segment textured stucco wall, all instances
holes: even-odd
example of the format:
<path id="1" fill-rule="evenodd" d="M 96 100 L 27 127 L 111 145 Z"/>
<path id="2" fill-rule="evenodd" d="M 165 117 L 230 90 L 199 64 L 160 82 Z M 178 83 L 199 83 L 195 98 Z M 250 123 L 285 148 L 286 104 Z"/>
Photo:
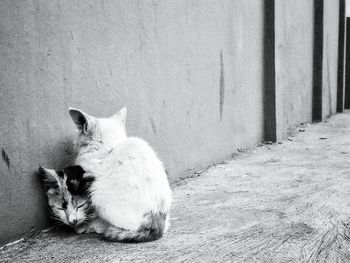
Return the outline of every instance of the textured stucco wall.
<path id="1" fill-rule="evenodd" d="M 107 117 L 125 105 L 129 110 L 127 126 L 129 134 L 145 138 L 153 145 L 169 171 L 171 181 L 188 174 L 195 169 L 205 166 L 228 155 L 236 148 L 249 146 L 262 140 L 263 132 L 262 78 L 263 2 L 254 0 L 218 1 L 92 1 L 23 1 L 1 0 L 0 5 L 0 112 L 0 143 L 3 157 L 0 165 L 0 243 L 14 239 L 33 228 L 39 228 L 45 225 L 45 201 L 39 184 L 33 174 L 39 163 L 51 167 L 60 167 L 69 153 L 74 129 L 67 112 L 69 106 L 80 108 L 93 115 Z"/>
<path id="2" fill-rule="evenodd" d="M 312 106 L 313 86 L 316 84 L 313 82 L 314 50 L 314 23 L 315 1 L 311 0 L 287 0 L 285 1 L 275 1 L 275 65 L 276 69 L 275 73 L 276 85 L 276 134 L 277 140 L 281 140 L 289 132 L 287 131 L 300 123 L 312 120 Z M 339 15 L 339 0 L 324 0 L 323 7 L 323 29 L 323 39 L 321 61 L 322 67 L 320 83 L 322 83 L 322 119 L 325 119 L 332 114 L 336 112 L 337 102 L 338 47 Z"/>
<path id="3" fill-rule="evenodd" d="M 314 21 L 313 13 L 314 11 L 314 0 L 286 0 L 284 1 L 275 1 L 275 15 L 276 19 L 275 26 L 275 48 L 276 70 L 276 136 L 279 141 L 285 136 L 289 129 L 302 122 L 312 121 L 312 97 L 313 81 L 312 77 L 313 71 L 313 43 Z"/>
<path id="4" fill-rule="evenodd" d="M 322 97 L 322 118 L 324 119 L 336 112 L 337 96 L 337 85 L 338 63 L 338 48 L 339 18 L 339 0 L 324 0 L 324 19 L 323 52 L 323 64 Z"/>

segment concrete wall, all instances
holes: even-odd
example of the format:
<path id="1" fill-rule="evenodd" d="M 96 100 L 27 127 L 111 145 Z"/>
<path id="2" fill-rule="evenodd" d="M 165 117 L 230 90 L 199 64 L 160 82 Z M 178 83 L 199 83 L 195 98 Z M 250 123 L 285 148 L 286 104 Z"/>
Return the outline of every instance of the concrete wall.
<path id="1" fill-rule="evenodd" d="M 322 118 L 324 119 L 336 112 L 337 100 L 337 87 L 338 55 L 339 13 L 339 0 L 324 0 L 324 14 L 323 57 L 323 67 L 322 94 L 323 98 L 322 109 Z"/>
<path id="2" fill-rule="evenodd" d="M 339 14 L 346 10 L 340 10 L 339 0 L 324 0 L 320 1 L 304 0 L 287 0 L 285 1 L 275 1 L 275 66 L 276 122 L 276 139 L 280 140 L 284 138 L 288 131 L 300 123 L 315 120 L 323 120 L 336 112 L 337 108 L 338 75 L 338 70 L 341 65 L 338 61 L 339 27 Z M 338 111 L 342 111 L 343 104 L 339 102 Z M 313 106 L 319 114 L 314 112 L 313 117 Z M 320 39 L 321 43 L 314 43 Z M 323 14 L 318 14 L 321 10 Z M 345 8 L 344 4 L 341 8 Z"/>
<path id="3" fill-rule="evenodd" d="M 275 15 L 276 19 L 275 28 L 276 89 L 276 116 L 277 128 L 276 136 L 279 141 L 288 133 L 288 130 L 303 122 L 307 122 L 312 120 L 312 116 L 313 66 L 313 41 L 314 19 L 313 15 L 314 9 L 314 2 L 309 0 L 286 0 L 284 1 L 275 1 Z"/>
<path id="4" fill-rule="evenodd" d="M 320 120 L 335 112 L 337 99 L 337 77 L 339 0 L 324 0 L 320 6 L 318 0 L 234 0 L 193 1 L 189 0 L 139 1 L 77 1 L 60 0 L 22 1 L 0 0 L 0 135 L 2 158 L 0 166 L 0 244 L 16 239 L 32 229 L 43 228 L 47 223 L 45 201 L 40 184 L 34 174 L 39 164 L 55 168 L 64 167 L 70 160 L 74 127 L 68 115 L 68 107 L 73 106 L 96 116 L 109 116 L 125 105 L 129 110 L 127 129 L 129 134 L 144 138 L 150 142 L 164 162 L 172 182 L 231 154 L 235 149 L 253 145 L 266 139 L 282 140 L 291 128 L 302 122 L 312 120 L 316 106 Z M 319 24 L 321 32 L 317 48 L 313 48 L 316 34 L 314 26 Z M 323 10 L 316 20 L 314 15 L 316 6 Z M 319 101 L 315 104 L 315 89 L 319 94 Z M 319 59 L 315 60 L 315 51 L 320 51 Z M 316 82 L 320 84 L 319 90 L 314 87 Z M 315 63 L 319 73 L 315 74 Z"/>
<path id="5" fill-rule="evenodd" d="M 170 173 L 171 182 L 188 174 L 194 169 L 206 166 L 229 155 L 238 147 L 246 147 L 263 140 L 263 60 L 263 2 L 254 0 L 218 1 L 92 1 L 23 1 L 1 0 L 0 5 L 0 112 L 0 144 L 3 156 L 0 168 L 0 243 L 15 239 L 31 229 L 44 227 L 46 221 L 45 202 L 39 183 L 33 174 L 39 163 L 52 168 L 63 166 L 67 155 L 71 153 L 71 139 L 75 131 L 67 112 L 69 106 L 80 108 L 93 115 L 107 117 L 125 105 L 129 110 L 127 125 L 129 134 L 146 138 L 159 153 Z"/>

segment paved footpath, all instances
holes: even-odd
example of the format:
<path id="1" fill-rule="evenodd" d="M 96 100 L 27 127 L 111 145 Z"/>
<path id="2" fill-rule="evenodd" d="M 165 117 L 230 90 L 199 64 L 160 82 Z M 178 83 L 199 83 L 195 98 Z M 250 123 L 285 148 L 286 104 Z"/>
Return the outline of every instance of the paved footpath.
<path id="1" fill-rule="evenodd" d="M 334 116 L 324 123 L 306 125 L 297 129 L 297 134 L 279 144 L 263 145 L 242 152 L 202 173 L 199 177 L 186 180 L 174 187 L 174 202 L 172 216 L 172 226 L 164 238 L 155 242 L 140 244 L 123 244 L 106 242 L 92 235 L 80 235 L 55 230 L 40 234 L 13 245 L 0 249 L 0 262 L 7 262 L 237 262 L 350 262 L 350 112 Z"/>

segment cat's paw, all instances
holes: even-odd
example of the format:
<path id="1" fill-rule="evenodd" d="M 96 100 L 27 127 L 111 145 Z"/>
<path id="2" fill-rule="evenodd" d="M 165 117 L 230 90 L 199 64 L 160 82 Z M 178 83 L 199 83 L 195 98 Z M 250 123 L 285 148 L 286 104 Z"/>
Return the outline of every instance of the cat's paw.
<path id="1" fill-rule="evenodd" d="M 95 231 L 95 230 L 93 226 L 89 225 L 86 230 L 85 233 L 87 234 L 96 232 Z"/>
<path id="2" fill-rule="evenodd" d="M 87 233 L 91 233 L 93 232 L 98 234 L 102 234 L 105 230 L 105 223 L 102 221 L 98 219 L 91 221 L 89 224 L 87 231 Z"/>
<path id="3" fill-rule="evenodd" d="M 97 225 L 95 225 L 94 228 L 94 232 L 98 233 L 96 234 L 100 234 L 104 233 L 105 229 L 105 226 L 101 224 Z"/>
<path id="4" fill-rule="evenodd" d="M 74 229 L 77 234 L 89 233 L 88 231 L 87 233 L 88 227 L 86 224 L 81 224 L 83 225 L 76 226 Z"/>

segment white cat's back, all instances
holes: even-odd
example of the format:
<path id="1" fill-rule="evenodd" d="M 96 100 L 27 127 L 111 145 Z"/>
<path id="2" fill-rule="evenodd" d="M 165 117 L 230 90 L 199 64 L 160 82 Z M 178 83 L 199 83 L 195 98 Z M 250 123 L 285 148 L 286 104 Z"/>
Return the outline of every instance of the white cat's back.
<path id="1" fill-rule="evenodd" d="M 92 201 L 101 217 L 105 219 L 115 226 L 127 229 L 134 230 L 138 229 L 142 223 L 142 219 L 148 212 L 168 214 L 172 199 L 172 194 L 163 165 L 152 148 L 142 139 L 134 137 L 128 137 L 113 148 L 108 153 L 93 169 L 96 179 L 92 187 Z"/>

